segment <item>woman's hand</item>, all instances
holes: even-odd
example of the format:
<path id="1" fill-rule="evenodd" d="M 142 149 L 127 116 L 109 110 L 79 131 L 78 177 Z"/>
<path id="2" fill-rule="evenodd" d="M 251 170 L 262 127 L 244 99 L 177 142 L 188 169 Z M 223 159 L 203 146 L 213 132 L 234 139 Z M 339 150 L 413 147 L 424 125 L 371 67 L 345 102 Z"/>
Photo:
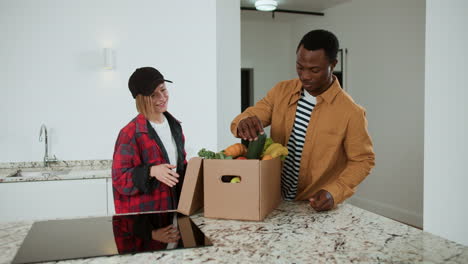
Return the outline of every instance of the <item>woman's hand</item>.
<path id="1" fill-rule="evenodd" d="M 150 176 L 155 178 L 161 182 L 171 187 L 175 186 L 178 182 L 179 175 L 173 170 L 173 169 L 177 167 L 177 166 L 169 164 L 159 164 L 161 165 L 156 165 L 151 167 L 150 172 Z"/>
<path id="2" fill-rule="evenodd" d="M 169 226 L 162 228 L 152 230 L 152 239 L 155 240 L 165 243 L 172 243 L 177 242 L 180 238 L 179 231 L 174 226 L 170 225 Z"/>

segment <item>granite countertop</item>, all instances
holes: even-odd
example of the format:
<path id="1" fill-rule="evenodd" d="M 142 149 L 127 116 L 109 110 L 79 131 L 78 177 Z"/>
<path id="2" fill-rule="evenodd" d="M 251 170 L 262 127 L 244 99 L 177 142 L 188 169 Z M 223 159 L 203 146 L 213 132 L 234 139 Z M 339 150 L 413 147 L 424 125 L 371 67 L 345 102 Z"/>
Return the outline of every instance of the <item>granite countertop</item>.
<path id="1" fill-rule="evenodd" d="M 39 181 L 70 180 L 85 179 L 111 178 L 111 170 L 112 160 L 80 160 L 78 161 L 60 161 L 55 163 L 51 163 L 49 167 L 44 167 L 43 162 L 22 162 L 0 163 L 0 183 L 24 182 Z"/>
<path id="2" fill-rule="evenodd" d="M 262 222 L 256 222 L 225 220 L 207 219 L 200 214 L 192 216 L 193 220 L 210 239 L 215 246 L 192 249 L 184 249 L 168 251 L 65 261 L 59 262 L 64 264 L 73 263 L 153 263 L 161 261 L 161 263 L 353 263 L 468 263 L 468 247 L 453 242 L 361 209 L 346 203 L 329 212 L 317 213 L 305 202 L 284 202 Z M 17 222 L 0 224 L 0 263 L 10 263 L 33 222 Z"/>

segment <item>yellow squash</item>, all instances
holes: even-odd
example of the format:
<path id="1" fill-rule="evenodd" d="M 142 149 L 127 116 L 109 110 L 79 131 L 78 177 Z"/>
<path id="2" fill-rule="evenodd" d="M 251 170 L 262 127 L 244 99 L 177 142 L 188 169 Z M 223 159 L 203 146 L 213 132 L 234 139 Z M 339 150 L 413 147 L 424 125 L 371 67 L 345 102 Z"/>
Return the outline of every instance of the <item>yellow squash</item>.
<path id="1" fill-rule="evenodd" d="M 278 143 L 273 143 L 267 148 L 263 154 L 263 156 L 269 155 L 273 158 L 275 158 L 281 156 L 287 156 L 288 154 L 288 149 L 282 145 Z"/>

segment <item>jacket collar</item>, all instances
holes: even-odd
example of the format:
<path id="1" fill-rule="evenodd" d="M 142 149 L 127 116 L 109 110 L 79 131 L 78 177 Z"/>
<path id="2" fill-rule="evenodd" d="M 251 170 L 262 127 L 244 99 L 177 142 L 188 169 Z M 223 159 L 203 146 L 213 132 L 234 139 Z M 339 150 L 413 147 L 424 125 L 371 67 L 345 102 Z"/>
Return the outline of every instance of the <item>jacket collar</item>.
<path id="1" fill-rule="evenodd" d="M 136 127 L 136 133 L 148 133 L 147 121 L 144 115 L 139 113 L 135 119 Z"/>
<path id="2" fill-rule="evenodd" d="M 295 80 L 294 78 L 295 84 L 295 85 L 291 94 L 291 96 L 289 102 L 289 106 L 290 106 L 296 103 L 300 99 L 302 90 L 302 85 L 301 81 L 297 78 Z"/>
<path id="3" fill-rule="evenodd" d="M 337 77 L 333 75 L 334 79 L 333 83 L 332 84 L 329 89 L 328 89 L 323 93 L 321 95 L 317 96 L 317 103 L 324 101 L 330 104 L 334 101 L 335 98 L 342 90 Z M 296 80 L 289 103 L 289 105 L 295 104 L 300 98 L 302 90 L 303 90 L 301 81 L 297 78 L 293 80 Z"/>
<path id="4" fill-rule="evenodd" d="M 317 103 L 318 103 L 323 100 L 329 104 L 331 104 L 334 100 L 338 94 L 338 93 L 342 92 L 342 89 L 336 76 L 332 76 L 334 77 L 334 80 L 332 84 L 329 89 L 328 89 L 323 93 L 317 96 Z"/>
<path id="5" fill-rule="evenodd" d="M 136 132 L 139 133 L 148 133 L 147 119 L 146 118 L 143 114 L 138 114 L 136 118 L 135 117 L 136 128 Z M 173 117 L 170 113 L 166 111 L 164 114 L 168 122 L 173 123 L 171 122 L 181 123 L 180 121 Z"/>

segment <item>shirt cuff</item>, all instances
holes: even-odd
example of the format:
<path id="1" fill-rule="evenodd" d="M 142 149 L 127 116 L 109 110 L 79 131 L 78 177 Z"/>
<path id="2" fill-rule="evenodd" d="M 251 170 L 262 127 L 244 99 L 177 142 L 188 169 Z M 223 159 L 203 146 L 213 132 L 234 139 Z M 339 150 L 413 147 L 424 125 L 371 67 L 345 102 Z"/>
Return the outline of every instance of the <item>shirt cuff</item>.
<path id="1" fill-rule="evenodd" d="M 328 184 L 321 188 L 322 189 L 328 191 L 332 196 L 334 201 L 334 205 L 332 206 L 334 207 L 343 201 L 343 193 L 342 189 L 339 185 L 337 182 Z"/>
<path id="2" fill-rule="evenodd" d="M 151 193 L 155 189 L 159 187 L 159 181 L 155 179 L 157 178 L 151 177 L 150 176 L 150 169 L 153 164 L 149 165 L 141 165 L 134 168 L 132 176 L 132 180 L 135 187 L 138 189 L 143 193 L 147 194 Z"/>

